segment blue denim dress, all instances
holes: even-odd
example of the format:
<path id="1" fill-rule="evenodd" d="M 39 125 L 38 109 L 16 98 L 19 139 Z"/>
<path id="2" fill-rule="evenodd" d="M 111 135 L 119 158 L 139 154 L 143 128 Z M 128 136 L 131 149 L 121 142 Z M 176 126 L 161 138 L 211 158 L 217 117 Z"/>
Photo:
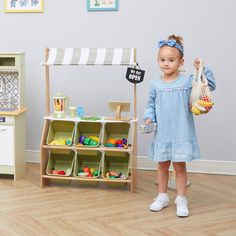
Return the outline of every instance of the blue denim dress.
<path id="1" fill-rule="evenodd" d="M 193 75 L 186 75 L 180 74 L 177 79 L 171 82 L 166 82 L 161 79 L 155 79 L 151 81 L 147 106 L 144 115 L 144 120 L 150 118 L 152 121 L 157 123 L 157 129 L 154 135 L 154 137 L 149 148 L 148 155 L 153 161 L 160 162 L 164 162 L 170 160 L 174 162 L 186 162 L 201 158 L 198 144 L 196 134 L 193 116 L 189 109 L 189 101 L 192 85 Z M 208 82 L 211 92 L 216 88 L 213 72 L 208 68 L 205 68 L 204 72 Z"/>

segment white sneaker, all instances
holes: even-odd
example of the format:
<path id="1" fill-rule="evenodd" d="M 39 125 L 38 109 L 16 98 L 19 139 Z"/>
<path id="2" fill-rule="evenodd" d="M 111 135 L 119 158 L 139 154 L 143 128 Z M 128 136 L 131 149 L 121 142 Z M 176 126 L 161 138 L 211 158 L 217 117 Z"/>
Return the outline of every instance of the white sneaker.
<path id="1" fill-rule="evenodd" d="M 159 193 L 157 197 L 155 198 L 153 203 L 149 206 L 149 210 L 152 211 L 156 212 L 161 210 L 169 205 L 169 198 L 167 194 L 168 193 Z"/>
<path id="2" fill-rule="evenodd" d="M 176 205 L 176 215 L 179 217 L 188 217 L 189 215 L 188 203 L 186 198 L 187 197 L 183 196 L 178 195 L 175 201 Z"/>

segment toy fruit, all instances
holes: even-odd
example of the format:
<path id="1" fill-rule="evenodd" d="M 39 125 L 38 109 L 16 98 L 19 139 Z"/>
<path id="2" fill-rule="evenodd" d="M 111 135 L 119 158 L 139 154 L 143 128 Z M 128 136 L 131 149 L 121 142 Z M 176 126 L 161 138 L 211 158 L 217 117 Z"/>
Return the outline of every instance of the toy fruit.
<path id="1" fill-rule="evenodd" d="M 114 147 L 116 146 L 110 143 L 108 143 L 104 145 L 107 147 Z"/>
<path id="2" fill-rule="evenodd" d="M 201 112 L 197 107 L 193 106 L 191 110 L 192 113 L 196 115 L 202 114 L 201 113 Z"/>
<path id="3" fill-rule="evenodd" d="M 95 177 L 99 176 L 99 170 L 94 170 L 93 175 Z"/>
<path id="4" fill-rule="evenodd" d="M 214 105 L 213 104 L 212 102 L 203 100 L 198 100 L 198 104 L 201 106 L 205 107 L 210 106 Z"/>
<path id="5" fill-rule="evenodd" d="M 118 177 L 115 176 L 109 176 L 110 179 L 114 179 Z"/>
<path id="6" fill-rule="evenodd" d="M 107 143 L 114 144 L 112 145 L 116 144 L 116 140 L 113 138 L 109 138 L 107 141 Z"/>
<path id="7" fill-rule="evenodd" d="M 85 177 L 89 174 L 84 172 L 80 172 L 79 171 L 78 176 Z"/>
<path id="8" fill-rule="evenodd" d="M 126 145 L 127 144 L 127 140 L 128 139 L 124 138 L 122 139 L 122 143 Z"/>
<path id="9" fill-rule="evenodd" d="M 117 145 L 121 145 L 120 144 L 122 145 L 122 140 L 118 139 L 116 142 Z"/>
<path id="10" fill-rule="evenodd" d="M 116 172 L 112 171 L 109 171 L 109 176 L 114 176 L 118 177 L 119 176 Z"/>
<path id="11" fill-rule="evenodd" d="M 95 136 L 90 136 L 88 137 L 97 142 L 99 142 L 99 137 Z"/>
<path id="12" fill-rule="evenodd" d="M 91 139 L 89 143 L 89 146 L 97 146 L 98 144 L 98 142 L 94 140 Z"/>
<path id="13" fill-rule="evenodd" d="M 202 96 L 201 99 L 205 101 L 208 101 L 209 103 L 210 99 L 208 96 Z"/>
<path id="14" fill-rule="evenodd" d="M 58 139 L 56 140 L 52 140 L 54 141 L 50 142 L 50 145 L 66 145 L 66 139 Z"/>
<path id="15" fill-rule="evenodd" d="M 88 173 L 87 176 L 88 177 L 93 177 L 93 174 L 92 173 Z"/>
<path id="16" fill-rule="evenodd" d="M 86 166 L 84 166 L 83 171 L 83 172 L 90 173 L 90 168 Z"/>
<path id="17" fill-rule="evenodd" d="M 57 174 L 60 175 L 65 175 L 65 171 L 61 170 L 60 172 L 59 170 Z"/>
<path id="18" fill-rule="evenodd" d="M 89 145 L 90 141 L 91 141 L 91 139 L 86 137 L 83 141 L 84 146 L 85 145 Z"/>
<path id="19" fill-rule="evenodd" d="M 67 139 L 66 140 L 66 145 L 70 145 L 71 143 L 71 139 L 69 138 Z"/>

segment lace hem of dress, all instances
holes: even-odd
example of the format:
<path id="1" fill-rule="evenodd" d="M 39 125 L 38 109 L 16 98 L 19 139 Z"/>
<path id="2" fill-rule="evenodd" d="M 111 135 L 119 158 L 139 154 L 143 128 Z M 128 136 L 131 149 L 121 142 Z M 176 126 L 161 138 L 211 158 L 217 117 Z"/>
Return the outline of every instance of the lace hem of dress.
<path id="1" fill-rule="evenodd" d="M 154 161 L 158 162 L 162 162 L 170 160 L 174 162 L 187 162 L 191 161 L 195 159 L 200 159 L 200 153 L 198 144 L 196 140 L 194 141 L 185 141 L 165 142 L 167 143 L 159 142 L 152 142 L 148 152 L 148 156 Z"/>

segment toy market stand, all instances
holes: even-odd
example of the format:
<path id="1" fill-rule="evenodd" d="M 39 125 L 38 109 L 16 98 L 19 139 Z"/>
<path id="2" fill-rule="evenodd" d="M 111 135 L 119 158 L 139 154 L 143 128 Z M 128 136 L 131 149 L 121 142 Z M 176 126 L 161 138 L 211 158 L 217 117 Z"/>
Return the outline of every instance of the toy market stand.
<path id="1" fill-rule="evenodd" d="M 50 110 L 50 86 L 49 69 L 54 66 L 74 65 L 94 66 L 98 65 L 111 66 L 115 65 L 122 66 L 136 66 L 136 48 L 46 48 L 45 55 L 45 62 L 42 64 L 45 68 L 46 88 L 46 112 L 41 143 L 41 164 L 40 168 L 41 176 L 41 187 L 45 186 L 51 180 L 88 181 L 110 183 L 129 184 L 131 192 L 135 192 L 136 180 L 137 154 L 137 114 L 136 91 L 136 84 L 134 84 L 133 113 L 133 118 L 122 120 L 120 116 L 120 106 L 118 112 L 116 108 L 116 119 L 109 120 L 104 117 L 99 120 L 83 120 L 77 117 L 73 118 L 69 117 L 58 119 L 52 116 Z M 98 145 L 93 147 L 78 144 L 78 140 L 81 135 L 96 135 L 99 139 Z M 125 137 L 128 143 L 125 147 L 106 146 L 107 140 L 112 137 L 119 138 Z M 79 175 L 80 169 L 86 166 L 90 166 L 98 170 L 99 175 L 91 177 L 87 177 Z M 65 145 L 54 145 L 52 144 L 59 136 L 68 138 L 72 141 Z M 106 174 L 112 172 L 110 171 L 122 172 L 122 177 L 115 178 L 111 178 Z M 59 168 L 66 170 L 63 175 L 58 174 L 54 171 Z"/>

